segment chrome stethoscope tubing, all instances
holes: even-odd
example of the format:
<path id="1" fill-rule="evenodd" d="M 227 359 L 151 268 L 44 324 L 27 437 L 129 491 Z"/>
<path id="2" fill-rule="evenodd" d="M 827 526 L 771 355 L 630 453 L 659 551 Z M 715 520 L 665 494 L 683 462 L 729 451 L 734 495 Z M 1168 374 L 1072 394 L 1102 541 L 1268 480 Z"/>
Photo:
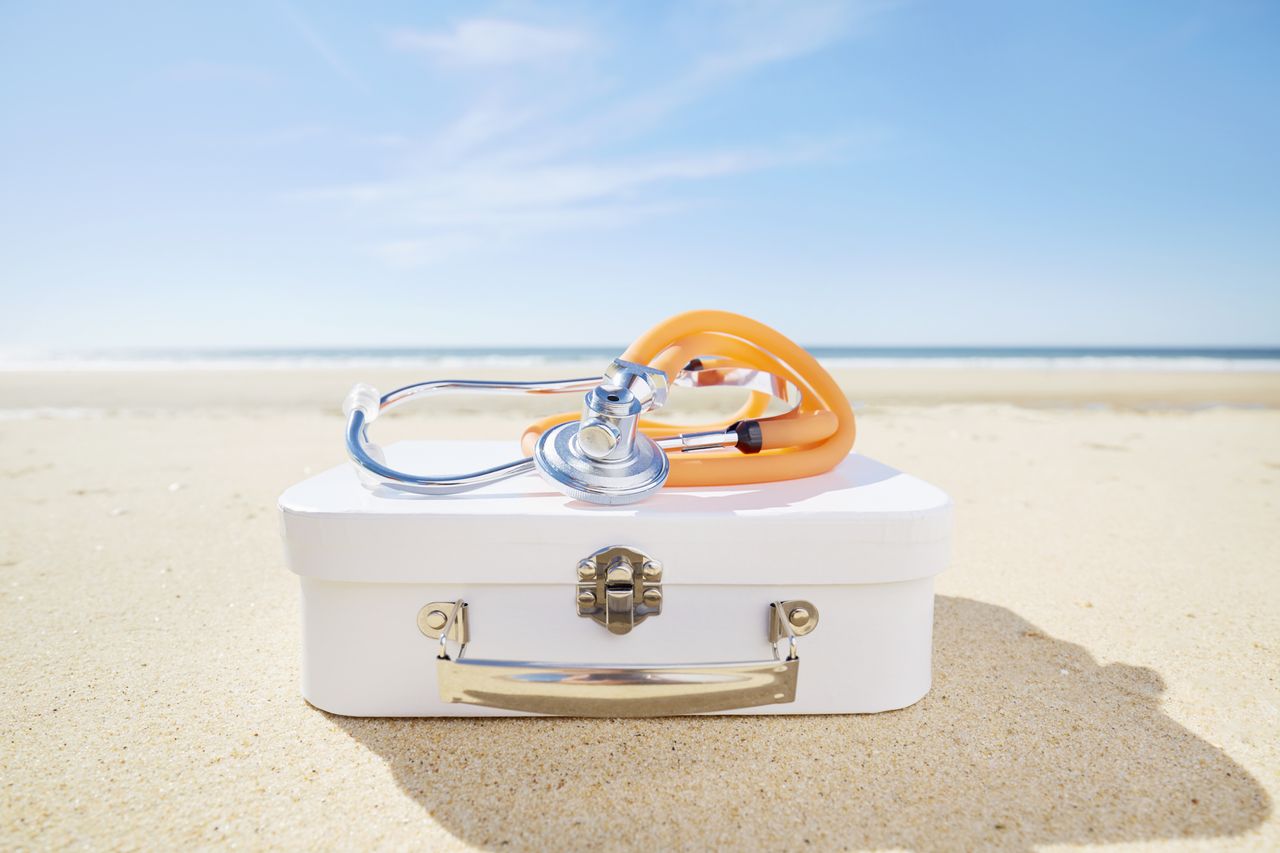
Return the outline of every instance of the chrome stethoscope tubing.
<path id="1" fill-rule="evenodd" d="M 368 439 L 368 425 L 381 414 L 416 398 L 443 392 L 470 391 L 540 395 L 591 392 L 605 382 L 607 377 L 597 377 L 523 382 L 514 381 L 436 380 L 408 385 L 381 396 L 374 387 L 364 384 L 357 384 L 346 398 L 343 408 L 347 416 L 346 449 L 366 486 L 373 488 L 380 486 L 420 495 L 439 496 L 461 493 L 532 472 L 537 468 L 532 456 L 482 470 L 447 476 L 415 474 L 394 469 L 387 465 L 380 448 Z M 800 405 L 800 396 L 794 385 L 772 374 L 748 368 L 708 366 L 695 362 L 678 373 L 672 384 L 681 387 L 730 387 L 770 394 L 787 405 L 786 412 Z M 663 451 L 691 451 L 734 446 L 740 442 L 739 434 L 732 429 L 690 433 L 658 439 L 654 443 Z"/>
<path id="2" fill-rule="evenodd" d="M 366 485 L 380 485 L 421 495 L 447 495 L 460 493 L 531 472 L 535 469 L 532 456 L 487 469 L 450 476 L 438 476 L 411 474 L 388 467 L 381 457 L 380 449 L 370 443 L 367 432 L 368 424 L 380 414 L 418 397 L 444 392 L 466 390 L 513 394 L 556 394 L 588 391 L 600 382 L 599 377 L 572 379 L 522 382 L 466 380 L 434 380 L 405 386 L 380 397 L 373 387 L 361 384 L 352 389 L 343 407 L 347 415 L 346 447 L 348 455 L 357 466 Z M 376 399 L 376 409 L 369 405 Z"/>

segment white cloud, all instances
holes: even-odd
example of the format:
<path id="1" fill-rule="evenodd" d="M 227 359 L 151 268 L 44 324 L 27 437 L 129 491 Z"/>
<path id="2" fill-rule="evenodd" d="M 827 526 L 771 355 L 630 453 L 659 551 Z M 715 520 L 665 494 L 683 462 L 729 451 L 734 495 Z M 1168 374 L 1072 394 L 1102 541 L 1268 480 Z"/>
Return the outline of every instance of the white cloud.
<path id="1" fill-rule="evenodd" d="M 459 66 L 501 66 L 548 61 L 583 52 L 593 46 L 593 41 L 585 32 L 536 25 L 512 20 L 482 18 L 462 21 L 450 31 L 424 31 L 405 29 L 394 32 L 391 37 L 391 44 L 399 49 L 423 53 L 442 65 Z"/>
<path id="2" fill-rule="evenodd" d="M 704 44 L 684 66 L 677 66 L 667 78 L 623 90 L 575 120 L 541 125 L 512 149 L 513 156 L 532 161 L 561 156 L 613 141 L 630 139 L 658 126 L 674 114 L 757 71 L 816 53 L 849 38 L 862 24 L 889 5 L 881 0 L 815 0 L 802 4 L 768 0 L 729 0 L 725 2 L 680 5 L 682 19 L 681 29 L 692 30 Z M 495 114 L 501 112 L 509 122 L 524 124 L 551 100 L 566 101 L 573 93 L 598 84 L 591 75 L 577 75 L 556 88 L 545 87 L 534 99 L 522 90 L 518 109 L 489 103 L 464 119 L 468 130 L 477 130 L 482 116 L 491 128 L 499 123 Z M 461 130 L 461 122 L 445 134 Z M 542 109 L 543 115 L 557 112 L 552 109 Z"/>
<path id="3" fill-rule="evenodd" d="M 356 88 L 366 90 L 367 86 L 361 76 L 355 72 L 352 68 L 321 33 L 298 9 L 288 2 L 282 2 L 281 7 L 285 15 L 299 37 L 332 72 Z"/>
<path id="4" fill-rule="evenodd" d="M 491 102 L 481 102 L 441 130 L 432 141 L 428 155 L 434 158 L 452 158 L 476 152 L 486 145 L 511 133 L 544 116 L 544 109 L 525 105 L 517 106 L 498 100 Z"/>
<path id="5" fill-rule="evenodd" d="M 838 146 L 823 144 L 778 146 L 768 150 L 719 151 L 689 156 L 661 157 L 598 163 L 549 163 L 538 166 L 485 161 L 454 165 L 411 178 L 316 189 L 300 194 L 300 198 L 338 200 L 361 206 L 378 205 L 395 209 L 395 219 L 420 227 L 444 229 L 497 227 L 506 230 L 573 224 L 593 219 L 607 204 L 611 221 L 627 211 L 652 209 L 652 201 L 642 193 L 665 184 L 701 181 L 770 168 L 814 161 L 830 155 Z"/>
<path id="6" fill-rule="evenodd" d="M 450 215 L 434 222 L 424 219 L 418 224 L 431 226 L 420 230 L 428 236 L 385 241 L 369 247 L 371 254 L 393 267 L 404 269 L 419 267 L 461 254 L 492 247 L 497 243 L 508 239 L 563 230 L 585 231 L 615 228 L 686 208 L 688 203 L 628 203 L 599 203 L 566 207 L 532 207 L 498 210 L 452 211 Z"/>
<path id="7" fill-rule="evenodd" d="M 617 226 L 690 206 L 688 187 L 721 178 L 815 162 L 845 153 L 853 145 L 877 144 L 877 138 L 854 135 L 797 143 L 795 134 L 700 150 L 644 150 L 644 135 L 662 127 L 671 117 L 764 67 L 812 54 L 848 37 L 862 7 L 843 2 L 816 2 L 800 6 L 750 2 L 703 8 L 681 23 L 698 47 L 676 63 L 644 66 L 621 79 L 609 73 L 612 67 L 583 30 L 554 29 L 488 18 L 466 21 L 445 32 L 398 31 L 394 46 L 424 53 L 442 65 L 490 68 L 464 109 L 426 137 L 412 140 L 400 148 L 392 179 L 311 189 L 295 197 L 348 205 L 365 222 L 377 222 L 388 237 L 372 246 L 373 253 L 395 267 L 417 266 L 527 235 Z M 591 65 L 547 63 L 531 74 L 529 64 L 585 52 Z M 619 142 L 629 154 L 617 154 Z"/>
<path id="8" fill-rule="evenodd" d="M 759 66 L 782 61 L 816 52 L 848 36 L 856 24 L 874 11 L 875 7 L 866 4 L 856 5 L 840 0 L 813 0 L 803 3 L 780 2 L 776 0 L 757 0 L 757 2 L 736 2 L 728 5 L 729 14 L 723 16 L 725 45 L 705 56 L 695 69 L 694 76 L 711 79 L 749 71 Z"/>

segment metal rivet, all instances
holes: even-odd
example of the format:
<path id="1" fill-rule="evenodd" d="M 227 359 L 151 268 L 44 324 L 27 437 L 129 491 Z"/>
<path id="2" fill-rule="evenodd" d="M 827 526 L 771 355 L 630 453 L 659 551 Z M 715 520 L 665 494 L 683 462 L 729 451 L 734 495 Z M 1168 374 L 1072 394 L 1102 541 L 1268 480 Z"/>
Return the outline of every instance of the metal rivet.
<path id="1" fill-rule="evenodd" d="M 582 606 L 592 606 L 596 603 L 596 598 L 594 593 L 590 591 L 583 591 L 578 594 L 577 599 L 578 604 Z"/>
<path id="2" fill-rule="evenodd" d="M 803 628 L 811 621 L 811 615 L 808 609 L 802 607 L 798 607 L 789 611 L 788 616 L 788 620 L 793 627 L 798 628 Z"/>
<path id="3" fill-rule="evenodd" d="M 428 628 L 435 631 L 443 629 L 447 621 L 447 614 L 438 610 L 433 610 L 425 616 L 424 621 Z"/>
<path id="4" fill-rule="evenodd" d="M 644 580 L 654 582 L 660 580 L 662 573 L 661 567 L 652 561 L 648 561 L 643 564 L 642 572 Z"/>
<path id="5" fill-rule="evenodd" d="M 662 592 L 657 589 L 649 589 L 644 592 L 643 597 L 644 603 L 655 606 L 662 601 Z"/>
<path id="6" fill-rule="evenodd" d="M 586 581 L 595 579 L 596 575 L 596 566 L 592 561 L 584 560 L 578 564 L 578 575 L 580 580 Z"/>

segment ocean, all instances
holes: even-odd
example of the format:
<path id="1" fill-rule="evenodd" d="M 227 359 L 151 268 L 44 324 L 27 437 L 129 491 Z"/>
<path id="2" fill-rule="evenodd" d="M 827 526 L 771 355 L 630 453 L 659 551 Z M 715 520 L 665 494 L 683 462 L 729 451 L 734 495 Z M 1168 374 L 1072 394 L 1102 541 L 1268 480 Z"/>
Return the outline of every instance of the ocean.
<path id="1" fill-rule="evenodd" d="M 283 370 L 342 368 L 407 368 L 441 370 L 481 367 L 529 368 L 544 365 L 581 364 L 605 364 L 622 350 L 603 347 L 503 347 L 499 348 L 290 348 L 110 350 L 54 353 L 0 353 L 0 371 L 151 371 L 192 370 Z M 1280 371 L 1280 348 L 1187 347 L 1183 348 L 1083 347 L 869 347 L 813 346 L 807 349 L 831 368 L 947 368 L 1125 370 Z"/>

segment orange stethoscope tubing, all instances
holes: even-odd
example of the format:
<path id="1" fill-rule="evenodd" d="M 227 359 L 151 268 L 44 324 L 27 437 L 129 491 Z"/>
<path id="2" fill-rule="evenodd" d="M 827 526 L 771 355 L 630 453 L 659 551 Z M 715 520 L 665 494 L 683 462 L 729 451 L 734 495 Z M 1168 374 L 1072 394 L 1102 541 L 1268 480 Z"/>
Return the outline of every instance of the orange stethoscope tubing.
<path id="1" fill-rule="evenodd" d="M 767 482 L 812 476 L 830 471 L 845 458 L 854 443 L 856 431 L 853 410 L 837 383 L 808 352 L 775 330 L 747 317 L 725 311 L 697 310 L 676 315 L 652 328 L 628 347 L 622 359 L 663 370 L 670 382 L 691 360 L 700 359 L 707 366 L 742 367 L 770 373 L 793 384 L 800 394 L 800 406 L 785 414 L 761 419 L 771 398 L 768 394 L 754 391 L 736 415 L 720 424 L 678 425 L 641 418 L 638 425 L 642 432 L 656 439 L 691 432 L 727 429 L 736 422 L 756 419 L 762 436 L 759 453 L 744 453 L 736 450 L 670 454 L 671 466 L 667 486 L 717 486 Z M 580 412 L 565 412 L 540 419 L 527 428 L 521 438 L 523 452 L 530 455 L 539 436 L 554 425 L 579 419 Z"/>

